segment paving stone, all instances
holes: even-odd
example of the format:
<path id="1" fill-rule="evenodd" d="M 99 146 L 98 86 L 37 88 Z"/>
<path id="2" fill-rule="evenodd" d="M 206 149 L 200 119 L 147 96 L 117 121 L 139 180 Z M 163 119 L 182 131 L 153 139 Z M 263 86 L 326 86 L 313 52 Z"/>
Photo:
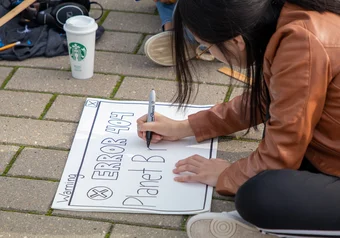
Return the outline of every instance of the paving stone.
<path id="1" fill-rule="evenodd" d="M 114 98 L 123 99 L 144 100 L 148 100 L 148 96 L 151 89 L 156 89 L 157 101 L 162 102 L 171 102 L 176 93 L 177 88 L 176 86 L 176 82 L 173 81 L 159 80 L 140 78 L 127 77 L 124 80 Z M 224 87 L 212 85 L 202 84 L 199 87 L 199 91 L 195 100 L 191 102 L 194 104 L 214 104 L 219 102 L 223 102 L 224 99 L 228 90 L 228 87 Z"/>
<path id="2" fill-rule="evenodd" d="M 127 223 L 137 225 L 141 225 L 158 227 L 167 228 L 175 228 L 177 229 L 181 227 L 182 219 L 184 217 L 177 215 L 162 215 L 140 214 L 114 213 L 110 213 L 88 212 L 74 212 L 68 211 L 54 210 L 52 215 L 57 215 L 68 216 L 78 218 L 86 218 L 90 219 L 110 221 L 110 222 Z"/>
<path id="3" fill-rule="evenodd" d="M 235 80 L 225 75 L 220 73 L 217 70 L 225 64 L 223 64 L 217 61 L 210 62 L 201 60 L 191 60 L 191 62 L 193 66 L 193 72 L 194 82 L 198 81 L 202 83 L 211 83 L 225 85 L 233 85 Z"/>
<path id="4" fill-rule="evenodd" d="M 32 93 L 24 92 L 17 92 L 1 90 L 0 99 L 1 102 L 0 107 L 0 113 L 3 115 L 22 116 L 33 117 L 38 118 L 44 110 L 45 107 L 49 101 L 52 96 L 51 94 Z"/>
<path id="5" fill-rule="evenodd" d="M 14 68 L 4 67 L 0 67 L 0 87 L 2 84 L 13 69 Z M 0 63 L 1 65 L 3 61 L 1 61 Z"/>
<path id="6" fill-rule="evenodd" d="M 15 146 L 0 145 L 0 173 L 1 175 L 4 171 L 6 167 L 9 163 L 17 151 L 18 151 L 19 147 Z"/>
<path id="7" fill-rule="evenodd" d="M 161 32 L 161 21 L 159 16 L 146 14 L 133 13 L 113 12 L 112 10 L 109 14 L 103 24 L 104 29 L 132 32 L 149 33 L 156 33 Z"/>
<path id="8" fill-rule="evenodd" d="M 204 84 L 200 84 L 199 86 L 199 90 L 196 98 L 194 102 L 192 103 L 196 104 L 200 104 L 203 105 L 207 104 L 211 104 L 213 105 L 218 103 L 222 103 L 224 100 L 228 91 L 228 87 L 226 86 L 221 86 Z"/>
<path id="9" fill-rule="evenodd" d="M 223 139 L 219 139 L 217 155 L 217 158 L 221 158 L 226 159 L 230 162 L 234 162 L 242 158 L 248 157 L 252 152 L 256 150 L 258 146 L 258 142 L 251 142 L 236 140 Z"/>
<path id="10" fill-rule="evenodd" d="M 142 55 L 125 54 L 108 52 L 96 52 L 95 68 L 97 72 L 119 74 L 130 76 L 138 76 L 156 78 L 171 79 L 175 79 L 175 73 L 173 67 L 164 67 L 157 65 L 152 62 L 146 57 Z M 207 83 L 217 83 L 227 85 L 230 83 L 230 79 L 226 76 L 218 72 L 217 70 L 221 64 L 216 62 L 197 61 L 200 62 L 196 64 L 196 73 L 199 77 L 200 82 Z M 194 77 L 195 82 L 198 77 Z"/>
<path id="11" fill-rule="evenodd" d="M 156 98 L 158 102 L 170 102 L 176 92 L 176 85 L 174 81 L 160 80 L 148 79 L 142 78 L 126 77 L 124 80 L 114 98 L 120 99 L 139 100 L 148 100 L 148 96 L 152 88 L 156 91 Z"/>
<path id="12" fill-rule="evenodd" d="M 45 117 L 46 119 L 63 120 L 77 122 L 79 122 L 86 98 L 82 97 L 76 97 L 61 95 L 59 95 L 56 99 L 47 113 Z"/>
<path id="13" fill-rule="evenodd" d="M 60 180 L 67 159 L 68 153 L 67 151 L 62 151 L 46 149 L 25 148 L 20 154 L 17 158 L 11 169 L 9 170 L 8 175 L 13 176 L 24 176 L 40 178 Z"/>
<path id="14" fill-rule="evenodd" d="M 101 9 L 99 9 L 99 7 L 100 6 L 95 5 L 91 5 L 91 9 L 89 13 L 89 16 L 93 18 L 97 21 L 98 24 L 101 19 L 97 19 L 102 15 L 100 14 L 103 14 L 105 13 L 105 9 L 103 13 Z M 96 9 L 95 6 L 98 8 Z"/>
<path id="15" fill-rule="evenodd" d="M 69 56 L 58 56 L 56 57 L 47 58 L 45 57 L 39 57 L 27 59 L 23 61 L 2 61 L 1 60 L 0 65 L 11 66 L 21 66 L 37 68 L 58 69 L 65 70 L 69 70 L 70 68 L 70 63 Z"/>
<path id="16" fill-rule="evenodd" d="M 114 51 L 118 52 L 122 52 L 133 53 L 133 52 L 136 48 L 142 36 L 141 34 L 133 33 L 116 32 L 112 32 L 106 31 L 98 42 L 97 41 L 96 48 L 97 50 Z"/>
<path id="17" fill-rule="evenodd" d="M 84 80 L 73 79 L 71 76 L 71 72 L 33 69 L 21 68 L 15 74 L 9 82 L 5 88 L 9 89 L 28 90 L 45 92 L 49 92 L 67 94 L 87 95 L 100 96 L 108 97 L 111 93 L 117 82 L 120 76 L 105 75 L 101 74 L 95 74 L 92 79 Z"/>
<path id="18" fill-rule="evenodd" d="M 149 77 L 170 79 L 174 79 L 175 75 L 172 67 L 161 67 L 155 64 L 148 59 L 144 56 L 140 55 L 124 54 L 120 53 L 104 52 L 96 52 L 95 68 L 97 72 L 108 73 L 120 74 L 132 76 L 140 76 Z"/>
<path id="19" fill-rule="evenodd" d="M 213 197 L 214 199 L 223 200 L 234 202 L 235 201 L 235 197 L 233 196 L 227 196 L 221 195 L 217 193 L 215 188 L 214 187 L 213 193 Z"/>
<path id="20" fill-rule="evenodd" d="M 204 83 L 211 83 L 225 85 L 232 85 L 237 84 L 237 80 L 233 79 L 232 78 L 220 73 L 217 71 L 223 64 L 217 61 L 211 62 L 209 62 L 201 60 L 191 60 L 193 64 L 194 68 L 194 72 L 195 80 Z"/>
<path id="21" fill-rule="evenodd" d="M 236 210 L 234 202 L 230 201 L 224 200 L 213 199 L 212 201 L 211 208 L 211 212 L 227 212 Z"/>
<path id="22" fill-rule="evenodd" d="M 132 1 L 112 0 L 97 0 L 97 2 L 101 4 L 104 8 L 105 9 L 117 10 L 126 11 L 141 12 L 150 13 L 154 13 L 156 8 L 155 3 L 152 1 L 142 1 L 144 0 L 137 2 Z M 97 5 L 93 5 L 94 8 L 97 8 Z"/>
<path id="23" fill-rule="evenodd" d="M 1 190 L 0 197 L 0 208 L 9 210 L 18 210 L 33 211 L 41 213 L 46 213 L 49 209 L 49 207 L 55 194 L 58 184 L 54 182 L 45 181 L 37 180 L 24 179 L 5 177 L 0 177 Z"/>
<path id="24" fill-rule="evenodd" d="M 140 54 L 145 55 L 144 48 L 146 41 L 154 35 L 147 35 L 143 41 L 143 42 L 139 50 L 138 49 L 138 54 Z"/>
<path id="25" fill-rule="evenodd" d="M 187 238 L 186 232 L 182 231 L 169 230 L 152 228 L 133 226 L 116 224 L 118 225 L 115 225 L 110 237 L 111 238 L 164 238 Z"/>
<path id="26" fill-rule="evenodd" d="M 76 129 L 76 123 L 71 123 L 57 122 L 28 119 L 16 118 L 0 117 L 0 142 L 4 143 L 8 143 L 28 145 L 37 146 L 57 148 L 69 149 L 75 133 Z"/>
<path id="27" fill-rule="evenodd" d="M 222 200 L 218 200 L 214 199 L 212 201 L 211 211 L 214 212 L 220 212 L 227 211 L 227 212 L 236 210 L 234 202 Z"/>
<path id="28" fill-rule="evenodd" d="M 67 218 L 54 217 L 41 215 L 25 214 L 14 212 L 0 212 L 0 225 L 1 223 L 0 237 L 4 238 L 11 237 L 35 238 L 50 237 L 67 238 L 65 237 L 81 238 L 104 238 L 112 224 L 101 222 L 80 220 Z"/>
<path id="29" fill-rule="evenodd" d="M 211 83 L 224 85 L 233 86 L 238 86 L 243 84 L 243 83 L 226 75 L 219 72 L 218 73 L 218 69 L 226 65 L 216 60 L 212 61 L 196 60 L 194 59 L 189 62 L 192 64 L 193 68 L 192 73 L 193 71 L 194 80 L 197 81 L 197 80 L 202 83 Z"/>

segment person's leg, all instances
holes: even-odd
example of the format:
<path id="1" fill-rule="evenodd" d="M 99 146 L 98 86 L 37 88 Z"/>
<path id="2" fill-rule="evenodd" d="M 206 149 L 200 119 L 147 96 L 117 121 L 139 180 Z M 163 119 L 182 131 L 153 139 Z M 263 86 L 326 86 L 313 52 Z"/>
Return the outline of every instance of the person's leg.
<path id="1" fill-rule="evenodd" d="M 175 61 L 173 55 L 172 37 L 173 32 L 171 31 L 173 27 L 172 24 L 173 14 L 177 4 L 166 4 L 159 2 L 155 2 L 161 19 L 163 32 L 160 33 L 153 36 L 146 41 L 144 47 L 144 51 L 147 57 L 152 61 L 157 64 L 164 66 L 175 66 Z M 187 42 L 188 50 L 186 57 L 187 60 L 194 58 L 198 54 L 203 51 L 198 46 L 197 48 L 198 44 L 190 31 L 186 29 L 185 36 Z M 215 59 L 213 56 L 207 52 L 207 53 L 201 55 L 200 59 L 211 61 Z"/>
<path id="2" fill-rule="evenodd" d="M 172 18 L 174 10 L 176 4 L 167 4 L 160 2 L 156 2 L 156 6 L 160 17 L 163 31 L 171 30 L 173 28 L 172 25 Z"/>
<path id="3" fill-rule="evenodd" d="M 306 171 L 284 170 L 273 170 L 263 172 L 249 180 L 238 190 L 235 199 L 236 208 L 242 218 L 250 223 L 266 230 L 301 230 L 311 234 L 318 234 L 318 230 L 323 234 L 328 234 L 321 232 L 330 231 L 336 231 L 340 237 L 340 178 L 327 175 L 320 173 Z M 304 163 L 304 167 L 310 170 L 310 165 Z M 290 232 L 283 232 L 294 234 L 294 231 Z"/>
<path id="4" fill-rule="evenodd" d="M 235 200 L 237 211 L 218 213 L 206 213 L 197 215 L 188 220 L 187 227 L 187 232 L 190 238 L 213 238 L 264 237 L 265 235 L 259 232 L 261 230 L 278 236 L 291 237 L 305 236 L 312 237 L 340 237 L 340 178 L 326 175 L 319 172 L 308 160 L 304 160 L 299 171 L 291 170 L 279 170 L 265 171 L 247 181 L 237 192 Z"/>

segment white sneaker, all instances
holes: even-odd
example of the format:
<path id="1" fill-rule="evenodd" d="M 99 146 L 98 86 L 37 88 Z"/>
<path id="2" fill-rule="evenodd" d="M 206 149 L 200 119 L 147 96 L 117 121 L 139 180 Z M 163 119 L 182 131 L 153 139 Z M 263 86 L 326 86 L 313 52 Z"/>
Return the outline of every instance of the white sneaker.
<path id="1" fill-rule="evenodd" d="M 190 238 L 267 238 L 271 237 L 294 238 L 311 238 L 334 237 L 340 237 L 340 231 L 308 230 L 274 230 L 258 228 L 244 220 L 238 213 L 236 210 L 231 212 L 213 213 L 205 213 L 199 214 L 190 218 L 187 224 L 187 233 Z"/>
<path id="2" fill-rule="evenodd" d="M 209 212 L 196 215 L 189 219 L 187 226 L 187 233 L 190 238 L 268 238 L 273 236 L 261 233 L 256 227 L 245 221 L 239 216 L 237 212 L 233 212 L 227 213 L 228 212 L 216 213 L 211 213 Z"/>
<path id="3" fill-rule="evenodd" d="M 172 31 L 165 31 L 160 33 L 153 36 L 147 40 L 144 47 L 144 51 L 147 57 L 152 61 L 157 64 L 164 66 L 173 66 L 175 65 L 175 61 L 173 56 L 172 43 Z M 188 50 L 189 50 L 188 54 L 186 58 L 188 60 L 195 57 L 196 53 L 194 49 L 191 45 L 188 44 Z"/>

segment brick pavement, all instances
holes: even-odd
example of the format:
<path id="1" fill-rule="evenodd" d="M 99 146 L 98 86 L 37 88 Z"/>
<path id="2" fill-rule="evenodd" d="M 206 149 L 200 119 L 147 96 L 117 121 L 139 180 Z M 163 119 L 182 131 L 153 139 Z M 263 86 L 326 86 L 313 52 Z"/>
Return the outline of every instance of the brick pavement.
<path id="1" fill-rule="evenodd" d="M 142 238 L 187 237 L 184 229 L 187 216 L 121 214 L 113 213 L 91 213 L 58 211 L 50 208 L 52 200 L 62 173 L 81 112 L 85 97 L 97 97 L 109 99 L 138 100 L 146 100 L 151 87 L 163 92 L 157 101 L 171 101 L 176 89 L 173 69 L 155 65 L 144 56 L 143 46 L 147 38 L 160 31 L 160 21 L 157 15 L 153 1 L 145 0 L 139 2 L 116 0 L 98 0 L 105 7 L 105 14 L 100 22 L 107 30 L 103 37 L 96 46 L 95 76 L 89 80 L 76 80 L 71 78 L 68 57 L 44 58 L 36 58 L 20 62 L 12 62 L 0 61 L 0 182 L 1 186 L 0 201 L 0 237 L 103 237 L 107 238 L 134 237 Z M 212 104 L 228 100 L 241 93 L 241 83 L 229 88 L 228 84 L 236 81 L 216 71 L 222 64 L 215 62 L 211 63 L 198 61 L 198 72 L 202 83 L 197 97 L 193 104 Z M 261 132 L 252 132 L 242 139 L 242 131 L 225 138 L 221 138 L 218 149 L 218 156 L 234 161 L 247 155 L 257 147 Z M 231 197 L 222 197 L 214 192 L 212 210 L 217 211 L 234 210 L 234 204 Z"/>

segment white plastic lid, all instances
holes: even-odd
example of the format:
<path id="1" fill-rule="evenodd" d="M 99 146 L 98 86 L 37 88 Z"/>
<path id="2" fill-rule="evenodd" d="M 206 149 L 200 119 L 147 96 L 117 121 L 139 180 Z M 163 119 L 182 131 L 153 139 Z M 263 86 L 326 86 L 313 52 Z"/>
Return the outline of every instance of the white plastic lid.
<path id="1" fill-rule="evenodd" d="M 67 20 L 63 27 L 66 32 L 69 32 L 75 34 L 87 34 L 97 30 L 98 26 L 94 19 L 90 17 L 81 15 L 77 16 L 75 16 L 68 19 Z"/>

